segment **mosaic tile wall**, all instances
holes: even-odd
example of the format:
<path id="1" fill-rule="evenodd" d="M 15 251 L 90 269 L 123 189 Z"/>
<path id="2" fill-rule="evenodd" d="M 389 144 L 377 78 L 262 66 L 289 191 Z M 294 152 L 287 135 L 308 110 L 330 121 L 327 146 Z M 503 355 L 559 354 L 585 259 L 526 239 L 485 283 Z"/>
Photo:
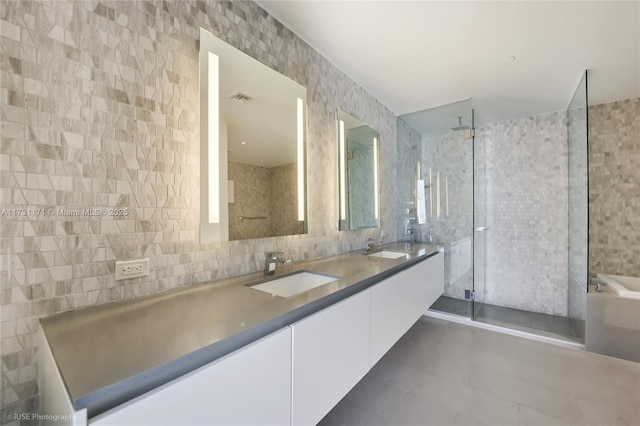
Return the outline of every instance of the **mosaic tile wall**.
<path id="1" fill-rule="evenodd" d="M 415 185 L 414 181 L 416 172 L 416 162 L 422 158 L 422 136 L 401 118 L 399 118 L 397 130 L 398 132 L 398 163 L 397 188 L 399 211 L 398 209 L 397 232 L 400 240 L 409 241 L 409 236 L 407 233 L 407 223 L 410 216 L 408 209 L 415 208 Z M 419 241 L 427 241 L 428 234 L 425 235 L 424 231 L 425 225 L 416 225 L 416 239 Z"/>
<path id="2" fill-rule="evenodd" d="M 350 229 L 363 228 L 377 226 L 377 220 L 375 217 L 375 201 L 373 196 L 375 189 L 373 175 L 373 170 L 374 158 L 372 146 L 366 146 L 351 139 L 347 139 L 347 146 L 350 153 L 351 151 L 351 157 L 347 159 L 348 179 L 348 200 Z"/>
<path id="3" fill-rule="evenodd" d="M 271 225 L 272 215 L 270 211 L 269 199 L 271 192 L 270 172 L 268 168 L 232 162 L 228 162 L 228 178 L 234 182 L 234 202 L 228 204 L 229 220 L 229 239 L 234 240 L 272 236 Z M 241 217 L 253 217 L 257 219 L 241 219 Z"/>
<path id="4" fill-rule="evenodd" d="M 297 219 L 297 168 L 296 164 L 289 164 L 276 167 L 270 168 L 271 195 L 269 199 L 269 210 L 271 217 L 271 235 L 276 236 L 300 234 L 304 233 L 304 222 Z"/>
<path id="5" fill-rule="evenodd" d="M 589 107 L 589 268 L 591 274 L 606 273 L 640 277 L 640 98 L 632 99 Z"/>
<path id="6" fill-rule="evenodd" d="M 486 234 L 486 274 L 484 294 L 480 295 L 486 303 L 543 313 L 567 316 L 567 214 L 567 132 L 565 111 L 527 118 L 511 120 L 479 126 L 476 130 L 476 140 L 485 146 L 485 172 L 486 224 L 489 228 Z"/>
<path id="7" fill-rule="evenodd" d="M 297 220 L 297 199 L 296 164 L 291 164 L 270 168 L 232 162 L 228 162 L 228 176 L 234 183 L 234 202 L 229 204 L 229 240 L 239 240 L 274 236 L 302 234 L 304 230 L 303 222 Z"/>
<path id="8" fill-rule="evenodd" d="M 330 255 L 362 247 L 371 231 L 345 232 L 337 231 L 335 107 L 340 107 L 369 123 L 380 132 L 382 168 L 381 215 L 388 242 L 396 239 L 396 116 L 254 3 L 245 1 L 0 1 L 0 96 L 1 102 L 0 195 L 3 209 L 8 209 L 0 224 L 0 299 L 2 386 L 0 423 L 13 425 L 8 414 L 34 412 L 37 402 L 37 343 L 35 337 L 40 317 L 254 271 L 262 268 L 265 250 L 287 251 L 294 261 Z M 201 26 L 308 88 L 308 234 L 203 245 L 199 244 L 199 137 L 198 34 Z M 151 276 L 124 282 L 114 282 L 114 260 L 147 257 L 151 258 Z M 102 209 L 108 216 L 76 215 L 84 209 Z"/>

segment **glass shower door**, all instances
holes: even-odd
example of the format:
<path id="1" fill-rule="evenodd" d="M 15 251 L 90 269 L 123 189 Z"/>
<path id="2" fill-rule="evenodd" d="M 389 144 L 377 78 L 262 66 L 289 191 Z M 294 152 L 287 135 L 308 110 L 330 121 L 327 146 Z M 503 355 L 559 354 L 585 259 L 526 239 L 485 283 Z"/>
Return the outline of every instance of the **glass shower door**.
<path id="1" fill-rule="evenodd" d="M 424 201 L 426 209 L 426 220 L 416 225 L 416 233 L 421 240 L 430 241 L 444 246 L 445 264 L 445 284 L 444 293 L 432 307 L 432 309 L 463 316 L 473 319 L 474 269 L 474 169 L 473 112 L 470 99 L 400 117 L 398 126 L 399 140 L 399 162 L 417 156 L 420 160 L 421 177 L 425 187 Z M 399 188 L 406 182 L 411 182 L 410 177 L 399 176 Z M 415 170 L 413 163 L 404 165 L 406 169 Z M 412 202 L 417 199 L 408 195 L 406 201 Z M 400 217 L 400 223 L 407 222 Z M 406 230 L 400 230 L 401 236 Z"/>

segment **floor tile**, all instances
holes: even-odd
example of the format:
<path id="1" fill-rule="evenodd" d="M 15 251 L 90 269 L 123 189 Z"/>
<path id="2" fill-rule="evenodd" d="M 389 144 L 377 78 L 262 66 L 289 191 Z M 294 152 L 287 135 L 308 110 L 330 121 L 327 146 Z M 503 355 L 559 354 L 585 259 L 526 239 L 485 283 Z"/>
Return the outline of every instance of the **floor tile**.
<path id="1" fill-rule="evenodd" d="M 571 426 L 575 425 L 640 426 L 640 364 L 596 354 L 441 320 L 423 317 L 402 338 L 322 421 L 321 425 L 412 425 L 487 425 L 491 426 L 542 425 Z"/>
<path id="2" fill-rule="evenodd" d="M 565 419 L 560 419 L 521 405 L 519 408 L 519 426 L 578 426 L 582 424 L 581 422 L 576 422 L 568 421 Z"/>
<path id="3" fill-rule="evenodd" d="M 398 388 L 408 392 L 415 388 L 419 375 L 421 370 L 400 364 L 393 357 L 383 357 L 372 369 L 369 373 L 371 377 L 388 384 L 390 384 Z"/>
<path id="4" fill-rule="evenodd" d="M 396 405 L 398 400 L 408 393 L 394 386 L 375 379 L 370 375 L 367 375 L 347 394 L 345 398 L 350 400 L 363 407 L 366 408 L 367 412 L 372 413 L 378 416 L 387 417 Z"/>
<path id="5" fill-rule="evenodd" d="M 383 417 L 374 413 L 352 400 L 345 398 L 329 413 L 322 419 L 318 426 L 376 426 L 384 424 L 386 421 Z"/>
<path id="6" fill-rule="evenodd" d="M 403 426 L 403 425 L 410 426 L 416 425 L 425 426 L 438 426 L 453 425 L 456 417 L 456 412 L 433 402 L 423 399 L 413 394 L 407 394 L 402 398 L 397 400 L 397 404 L 394 408 L 384 416 L 388 420 L 390 425 Z"/>
<path id="7" fill-rule="evenodd" d="M 547 387 L 522 381 L 518 381 L 517 391 L 513 399 L 521 405 L 533 409 L 546 415 L 560 419 L 567 423 L 576 423 L 580 421 L 582 417 L 581 412 L 576 397 L 568 393 L 560 391 Z"/>
<path id="8" fill-rule="evenodd" d="M 595 401 L 578 398 L 578 402 L 582 416 L 584 426 L 598 425 L 617 426 L 619 425 L 634 426 L 640 425 L 640 404 L 630 405 L 625 409 L 621 409 L 607 404 Z M 637 403 L 637 394 L 631 397 L 636 399 Z"/>
<path id="9" fill-rule="evenodd" d="M 490 426 L 485 423 L 479 420 L 461 413 L 457 413 L 454 422 L 454 426 Z"/>
<path id="10" fill-rule="evenodd" d="M 518 405 L 511 401 L 464 386 L 461 386 L 461 399 L 458 401 L 462 408 L 461 412 L 471 417 L 476 418 L 487 424 L 497 426 L 502 425 L 509 426 L 518 424 Z"/>

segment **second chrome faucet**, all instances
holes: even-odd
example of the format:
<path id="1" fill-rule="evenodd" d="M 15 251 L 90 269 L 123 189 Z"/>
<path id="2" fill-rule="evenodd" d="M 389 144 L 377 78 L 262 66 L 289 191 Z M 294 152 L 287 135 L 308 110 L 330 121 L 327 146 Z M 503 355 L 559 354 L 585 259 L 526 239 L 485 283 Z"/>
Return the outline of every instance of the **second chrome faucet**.
<path id="1" fill-rule="evenodd" d="M 265 265 L 264 272 L 266 275 L 270 275 L 274 274 L 276 270 L 277 264 L 281 264 L 286 265 L 292 263 L 292 259 L 288 258 L 286 253 L 282 252 L 266 252 L 265 255 Z"/>

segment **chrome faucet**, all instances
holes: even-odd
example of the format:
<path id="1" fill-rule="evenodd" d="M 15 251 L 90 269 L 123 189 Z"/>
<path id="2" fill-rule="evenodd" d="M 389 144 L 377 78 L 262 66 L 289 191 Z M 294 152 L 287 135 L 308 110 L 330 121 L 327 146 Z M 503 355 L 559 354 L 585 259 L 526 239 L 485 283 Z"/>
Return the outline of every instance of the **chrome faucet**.
<path id="1" fill-rule="evenodd" d="M 276 270 L 277 264 L 287 265 L 292 263 L 292 259 L 284 257 L 288 254 L 282 252 L 266 252 L 265 255 L 265 265 L 264 272 L 266 275 L 270 275 L 274 274 Z"/>
<path id="2" fill-rule="evenodd" d="M 373 249 L 375 245 L 373 239 L 369 237 L 367 240 L 365 248 L 366 253 L 367 252 L 371 252 Z"/>
<path id="3" fill-rule="evenodd" d="M 383 239 L 384 239 L 383 235 L 381 233 L 381 236 L 376 240 L 370 237 L 368 238 L 366 243 L 365 250 L 366 252 L 370 252 L 377 248 L 377 246 L 381 245 L 383 243 Z"/>

